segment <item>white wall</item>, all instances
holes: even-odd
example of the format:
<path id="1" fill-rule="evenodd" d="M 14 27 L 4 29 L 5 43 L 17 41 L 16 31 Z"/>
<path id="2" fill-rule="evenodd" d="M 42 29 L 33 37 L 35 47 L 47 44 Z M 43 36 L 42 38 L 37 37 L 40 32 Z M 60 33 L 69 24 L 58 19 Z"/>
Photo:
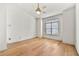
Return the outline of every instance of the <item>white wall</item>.
<path id="1" fill-rule="evenodd" d="M 64 43 L 75 44 L 75 7 L 70 7 L 72 8 L 69 8 L 63 11 L 63 41 Z"/>
<path id="2" fill-rule="evenodd" d="M 75 43 L 76 47 L 78 53 L 79 55 L 79 4 L 76 4 L 76 45 Z"/>
<path id="3" fill-rule="evenodd" d="M 32 38 L 35 37 L 36 32 L 35 31 L 35 20 L 32 16 L 28 15 L 26 11 L 21 8 L 19 8 L 21 7 L 16 4 L 8 4 L 7 7 L 7 17 L 8 27 L 7 25 L 8 29 L 7 35 L 8 34 L 7 42 L 10 43 L 19 41 Z M 11 40 L 8 39 L 11 38 Z"/>
<path id="4" fill-rule="evenodd" d="M 38 38 L 41 34 L 40 26 L 41 28 L 40 18 L 36 18 L 36 36 L 38 36 Z"/>
<path id="5" fill-rule="evenodd" d="M 6 37 L 6 9 L 5 4 L 0 4 L 0 51 L 6 49 L 7 48 Z"/>

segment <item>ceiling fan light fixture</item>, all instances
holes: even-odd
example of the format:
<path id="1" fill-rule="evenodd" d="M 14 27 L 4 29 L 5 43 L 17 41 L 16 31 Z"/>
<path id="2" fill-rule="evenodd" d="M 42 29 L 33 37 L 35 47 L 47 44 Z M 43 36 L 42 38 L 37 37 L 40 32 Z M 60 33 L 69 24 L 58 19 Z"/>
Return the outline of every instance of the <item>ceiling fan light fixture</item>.
<path id="1" fill-rule="evenodd" d="M 39 11 L 36 12 L 37 14 L 41 14 L 41 12 Z"/>
<path id="2" fill-rule="evenodd" d="M 41 14 L 41 10 L 38 8 L 37 7 L 36 12 L 37 14 Z"/>
<path id="3" fill-rule="evenodd" d="M 36 10 L 37 15 L 38 14 L 41 14 L 41 9 L 39 7 L 39 3 L 38 6 Z"/>

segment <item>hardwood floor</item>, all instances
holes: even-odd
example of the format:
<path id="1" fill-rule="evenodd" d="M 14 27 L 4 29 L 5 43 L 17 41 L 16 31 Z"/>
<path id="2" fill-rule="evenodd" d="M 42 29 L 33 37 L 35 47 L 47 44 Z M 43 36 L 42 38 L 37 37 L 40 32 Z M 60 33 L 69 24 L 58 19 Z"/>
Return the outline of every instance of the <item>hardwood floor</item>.
<path id="1" fill-rule="evenodd" d="M 78 55 L 76 51 L 75 47 L 70 45 L 64 44 L 61 42 L 55 40 L 40 38 L 36 38 L 28 40 L 27 40 L 15 43 L 8 45 L 9 48 L 7 50 L 0 52 L 0 55 L 3 56 L 77 56 Z"/>

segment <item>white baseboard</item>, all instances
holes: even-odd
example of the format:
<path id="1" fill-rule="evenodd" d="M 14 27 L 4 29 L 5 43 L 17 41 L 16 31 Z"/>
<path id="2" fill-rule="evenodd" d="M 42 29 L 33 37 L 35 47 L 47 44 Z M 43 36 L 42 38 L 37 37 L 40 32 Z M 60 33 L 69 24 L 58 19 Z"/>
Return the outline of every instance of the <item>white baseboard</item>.
<path id="1" fill-rule="evenodd" d="M 7 46 L 0 48 L 0 51 L 3 51 L 7 49 Z"/>
<path id="2" fill-rule="evenodd" d="M 13 40 L 7 43 L 10 44 L 8 43 L 13 43 L 25 40 L 28 40 L 33 38 L 37 36 L 33 35 L 28 37 L 26 36 L 22 38 L 17 40 L 17 39 L 15 40 L 17 41 Z"/>

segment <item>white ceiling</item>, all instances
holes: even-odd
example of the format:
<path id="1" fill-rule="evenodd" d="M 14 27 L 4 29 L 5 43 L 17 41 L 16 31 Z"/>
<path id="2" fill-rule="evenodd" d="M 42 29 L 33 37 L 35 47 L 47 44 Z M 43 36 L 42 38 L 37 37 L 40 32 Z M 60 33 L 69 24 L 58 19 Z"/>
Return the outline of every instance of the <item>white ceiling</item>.
<path id="1" fill-rule="evenodd" d="M 54 14 L 58 12 L 62 12 L 63 10 L 71 7 L 75 5 L 72 3 L 40 3 L 40 8 L 43 8 L 45 6 L 47 8 L 41 9 L 46 12 L 42 14 L 42 16 L 46 16 L 52 14 Z M 37 4 L 35 3 L 20 3 L 16 4 L 13 5 L 16 5 L 22 9 L 24 9 L 26 12 L 27 13 L 31 15 L 31 16 L 38 17 L 38 16 L 35 11 L 36 7 L 37 9 Z"/>

